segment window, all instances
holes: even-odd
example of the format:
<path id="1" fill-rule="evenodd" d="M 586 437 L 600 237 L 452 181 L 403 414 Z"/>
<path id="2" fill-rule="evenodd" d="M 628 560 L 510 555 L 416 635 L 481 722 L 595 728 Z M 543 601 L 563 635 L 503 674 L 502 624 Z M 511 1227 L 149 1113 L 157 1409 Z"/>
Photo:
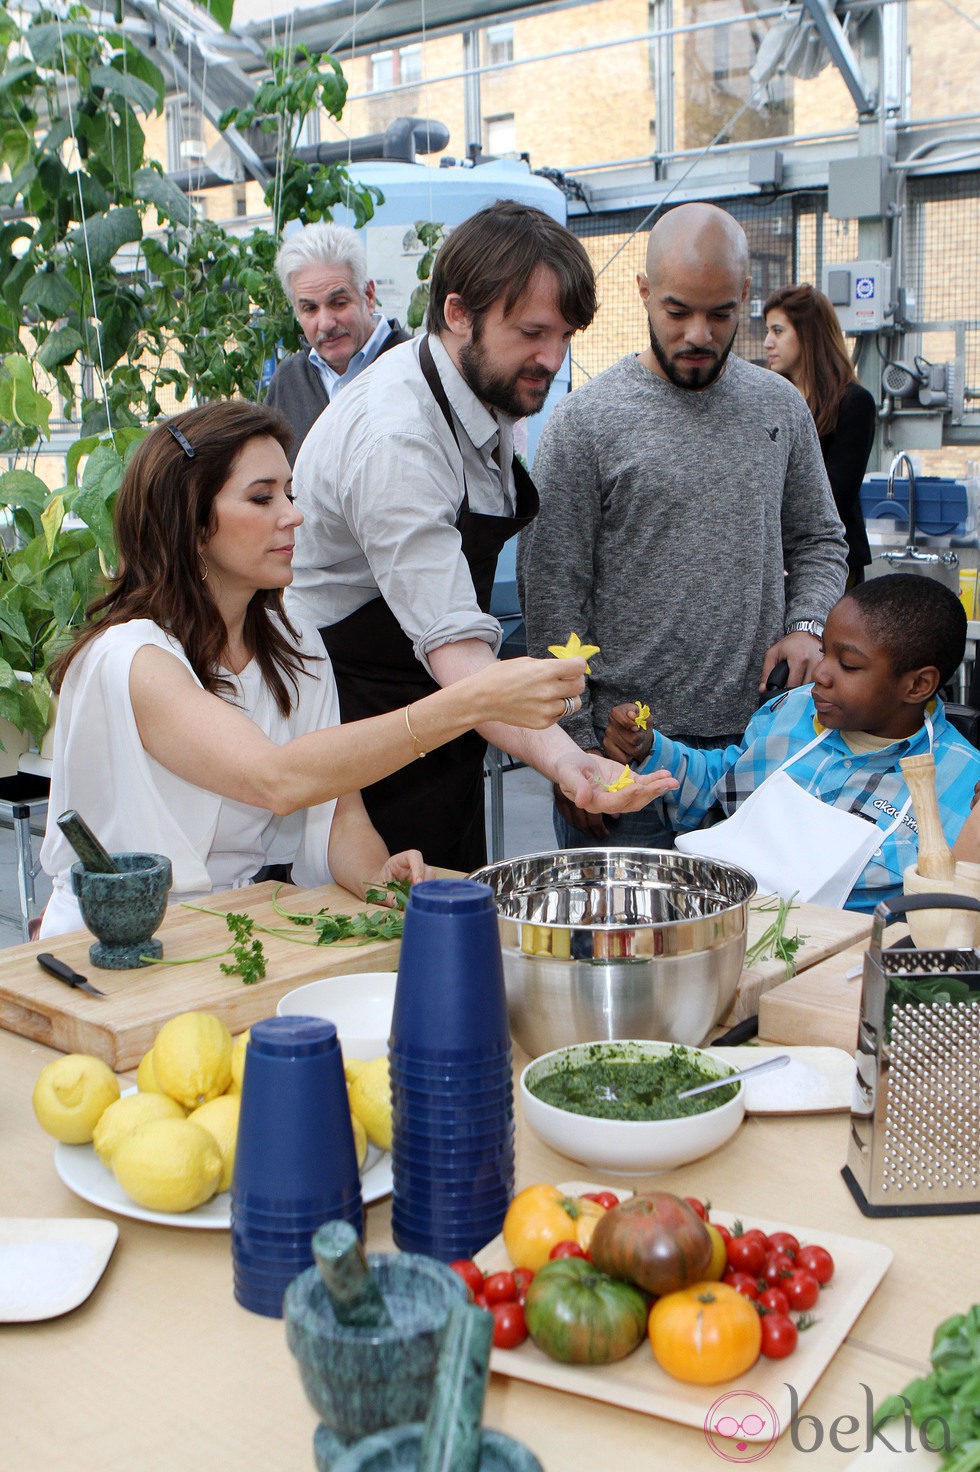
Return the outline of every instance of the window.
<path id="1" fill-rule="evenodd" d="M 486 60 L 489 65 L 498 65 L 512 62 L 514 58 L 514 28 L 512 24 L 503 24 L 488 27 L 485 32 L 486 44 Z"/>
<path id="2" fill-rule="evenodd" d="M 386 90 L 397 85 L 418 85 L 422 79 L 422 44 L 411 44 L 395 50 L 387 50 L 374 53 L 371 58 L 371 88 L 375 91 Z"/>
<path id="3" fill-rule="evenodd" d="M 397 54 L 398 62 L 398 81 L 405 85 L 421 83 L 422 78 L 422 48 L 420 44 L 414 44 L 400 48 Z"/>
<path id="4" fill-rule="evenodd" d="M 517 153 L 516 138 L 515 115 L 511 113 L 484 119 L 484 151 L 491 156 L 500 156 Z"/>
<path id="5" fill-rule="evenodd" d="M 387 89 L 394 85 L 395 75 L 395 53 L 389 50 L 375 53 L 371 58 L 371 86 L 374 91 Z"/>

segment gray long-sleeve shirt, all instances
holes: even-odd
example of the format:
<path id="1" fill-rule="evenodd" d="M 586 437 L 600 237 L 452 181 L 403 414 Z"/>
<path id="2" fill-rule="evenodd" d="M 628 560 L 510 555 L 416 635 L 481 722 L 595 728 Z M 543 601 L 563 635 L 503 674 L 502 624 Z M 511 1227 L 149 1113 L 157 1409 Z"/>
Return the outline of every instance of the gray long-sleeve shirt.
<path id="1" fill-rule="evenodd" d="M 532 472 L 541 497 L 541 513 L 520 538 L 519 579 L 530 653 L 539 655 L 574 631 L 585 641 L 598 645 L 583 709 L 562 724 L 583 748 L 598 744 L 613 704 L 646 701 L 659 730 L 705 738 L 741 731 L 758 703 L 757 689 L 765 652 L 796 619 L 824 619 L 845 588 L 845 542 L 832 499 L 811 414 L 798 390 L 777 375 L 731 356 L 722 376 L 707 390 L 677 388 L 628 356 L 569 396 L 553 413 L 539 441 Z"/>

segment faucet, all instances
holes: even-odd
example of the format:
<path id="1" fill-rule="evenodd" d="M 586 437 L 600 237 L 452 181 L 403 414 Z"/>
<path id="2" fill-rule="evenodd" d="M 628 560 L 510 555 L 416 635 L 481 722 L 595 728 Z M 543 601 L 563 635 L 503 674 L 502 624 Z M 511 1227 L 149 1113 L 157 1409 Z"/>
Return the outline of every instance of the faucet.
<path id="1" fill-rule="evenodd" d="M 908 482 L 908 515 L 909 519 L 908 542 L 904 550 L 882 551 L 881 559 L 893 565 L 913 563 L 913 570 L 936 568 L 941 581 L 943 568 L 951 578 L 959 563 L 958 555 L 953 551 L 929 552 L 919 549 L 916 543 L 917 530 L 916 519 L 916 488 L 914 468 L 907 452 L 901 451 L 894 456 L 888 471 L 887 500 L 894 500 L 894 481 L 900 466 L 904 461 Z"/>

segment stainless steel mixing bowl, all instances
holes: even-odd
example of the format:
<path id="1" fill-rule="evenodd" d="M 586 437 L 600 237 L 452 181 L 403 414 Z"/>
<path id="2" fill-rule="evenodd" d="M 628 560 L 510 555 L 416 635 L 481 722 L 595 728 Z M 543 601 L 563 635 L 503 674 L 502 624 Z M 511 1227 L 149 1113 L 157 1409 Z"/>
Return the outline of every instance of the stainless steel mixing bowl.
<path id="1" fill-rule="evenodd" d="M 731 1005 L 744 959 L 749 902 L 757 890 L 753 876 L 735 866 L 673 851 L 626 848 L 556 851 L 505 860 L 477 871 L 471 877 L 492 886 L 496 899 L 512 1038 L 532 1057 L 579 1042 L 619 1039 L 656 1039 L 698 1046 Z"/>

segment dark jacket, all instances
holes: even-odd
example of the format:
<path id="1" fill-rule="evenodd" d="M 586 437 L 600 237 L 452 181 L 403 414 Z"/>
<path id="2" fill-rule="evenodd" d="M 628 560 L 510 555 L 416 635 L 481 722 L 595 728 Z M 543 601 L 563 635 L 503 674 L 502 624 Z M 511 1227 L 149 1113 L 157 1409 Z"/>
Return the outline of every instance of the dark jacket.
<path id="1" fill-rule="evenodd" d="M 294 464 L 299 448 L 313 424 L 329 403 L 320 373 L 309 360 L 309 347 L 283 359 L 276 367 L 265 398 L 265 403 L 274 408 L 287 419 L 293 431 L 294 438 L 289 457 L 290 465 Z M 411 335 L 402 329 L 397 320 L 389 319 L 390 332 L 381 344 L 377 356 L 397 345 L 410 340 Z"/>
<path id="2" fill-rule="evenodd" d="M 848 550 L 848 573 L 860 575 L 872 559 L 860 501 L 860 491 L 873 445 L 878 408 L 873 397 L 860 383 L 852 382 L 844 391 L 840 404 L 837 424 L 831 433 L 821 438 L 820 444 L 835 503 L 844 527 Z"/>

